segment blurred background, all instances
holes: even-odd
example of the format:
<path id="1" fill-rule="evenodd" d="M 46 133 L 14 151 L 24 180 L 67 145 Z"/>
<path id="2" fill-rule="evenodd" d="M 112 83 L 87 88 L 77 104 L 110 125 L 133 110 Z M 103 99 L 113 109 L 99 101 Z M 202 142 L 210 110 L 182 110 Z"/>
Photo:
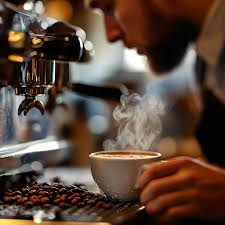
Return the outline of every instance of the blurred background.
<path id="1" fill-rule="evenodd" d="M 94 59 L 88 64 L 71 63 L 69 73 L 71 81 L 81 83 L 94 85 L 123 84 L 129 89 L 143 95 L 146 91 L 150 90 L 161 96 L 166 102 L 166 113 L 162 121 L 163 127 L 163 131 L 160 137 L 151 149 L 161 152 L 164 159 L 178 155 L 188 155 L 196 157 L 200 157 L 202 153 L 193 135 L 201 108 L 201 104 L 199 100 L 194 74 L 195 51 L 193 46 L 190 46 L 189 50 L 182 64 L 176 71 L 172 71 L 169 76 L 157 77 L 149 68 L 146 58 L 137 54 L 135 50 L 129 50 L 123 47 L 122 43 L 118 42 L 114 44 L 108 43 L 105 36 L 104 24 L 102 14 L 91 11 L 85 8 L 82 0 L 46 0 L 44 6 L 42 1 L 37 1 L 27 0 L 22 6 L 25 11 L 35 11 L 35 13 L 42 14 L 46 17 L 50 17 L 69 22 L 84 29 L 87 33 L 87 39 L 93 43 L 95 51 Z M 88 155 L 92 152 L 102 150 L 102 144 L 104 140 L 115 137 L 117 131 L 112 117 L 112 113 L 114 109 L 119 102 L 107 101 L 96 98 L 86 97 L 72 93 L 66 93 L 61 97 L 68 105 L 67 110 L 59 106 L 51 116 L 46 113 L 43 117 L 38 110 L 32 109 L 27 117 L 17 115 L 17 108 L 22 99 L 20 97 L 12 95 L 12 90 L 8 88 L 2 88 L 0 95 L 0 114 L 1 118 L 0 129 L 0 135 L 1 145 L 20 143 L 24 143 L 31 141 L 55 138 L 56 139 L 67 139 L 70 144 L 68 149 L 56 156 L 51 155 L 51 163 L 53 166 L 57 162 L 62 165 L 79 166 L 87 166 L 89 163 Z"/>

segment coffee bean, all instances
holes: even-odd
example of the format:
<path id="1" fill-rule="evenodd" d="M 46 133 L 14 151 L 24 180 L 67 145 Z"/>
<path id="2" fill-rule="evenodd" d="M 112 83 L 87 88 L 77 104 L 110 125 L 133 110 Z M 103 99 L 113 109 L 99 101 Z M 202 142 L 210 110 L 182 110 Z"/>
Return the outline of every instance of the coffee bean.
<path id="1" fill-rule="evenodd" d="M 21 196 L 20 195 L 16 195 L 15 197 L 14 195 L 14 200 L 17 200 L 21 198 Z"/>
<path id="2" fill-rule="evenodd" d="M 39 195 L 48 196 L 49 194 L 49 192 L 45 191 L 39 191 L 38 193 Z"/>
<path id="3" fill-rule="evenodd" d="M 58 192 L 57 191 L 53 191 L 52 190 L 51 195 L 56 196 L 58 195 Z"/>
<path id="4" fill-rule="evenodd" d="M 26 201 L 23 205 L 24 206 L 27 208 L 31 208 L 33 205 L 34 204 L 30 201 Z"/>
<path id="5" fill-rule="evenodd" d="M 70 191 L 73 191 L 73 193 L 82 193 L 86 191 L 79 188 L 75 188 Z"/>
<path id="6" fill-rule="evenodd" d="M 23 194 L 26 193 L 28 193 L 29 190 L 26 188 L 22 188 L 21 191 Z"/>
<path id="7" fill-rule="evenodd" d="M 86 206 L 85 205 L 85 203 L 83 202 L 79 202 L 76 204 L 80 207 Z"/>
<path id="8" fill-rule="evenodd" d="M 96 203 L 96 201 L 94 200 L 89 200 L 85 203 L 87 203 L 87 205 L 95 205 Z"/>
<path id="9" fill-rule="evenodd" d="M 42 197 L 41 199 L 40 197 L 40 202 L 43 203 L 48 203 L 49 202 L 49 198 L 47 197 Z"/>
<path id="10" fill-rule="evenodd" d="M 90 192 L 88 191 L 86 191 L 82 194 L 87 195 L 89 195 Z"/>
<path id="11" fill-rule="evenodd" d="M 112 208 L 112 204 L 108 203 L 103 203 L 102 202 L 101 207 L 105 209 L 109 209 Z"/>
<path id="12" fill-rule="evenodd" d="M 101 207 L 104 202 L 105 201 L 100 201 L 98 202 L 97 202 L 96 206 L 99 207 Z"/>
<path id="13" fill-rule="evenodd" d="M 29 191 L 29 194 L 32 195 L 37 193 L 37 190 L 35 189 L 33 189 Z"/>
<path id="14" fill-rule="evenodd" d="M 44 188 L 42 189 L 46 191 L 49 190 L 49 185 L 45 185 L 41 187 Z"/>
<path id="15" fill-rule="evenodd" d="M 87 198 L 86 197 L 86 195 L 84 194 L 80 194 L 80 197 L 83 199 Z"/>
<path id="16" fill-rule="evenodd" d="M 23 194 L 20 192 L 22 191 L 14 191 L 13 194 L 14 196 Z"/>
<path id="17" fill-rule="evenodd" d="M 83 202 L 85 202 L 85 203 L 91 199 L 87 197 L 89 196 L 87 196 L 84 200 L 83 198 Z"/>
<path id="18" fill-rule="evenodd" d="M 60 188 L 59 191 L 59 193 L 64 194 L 62 193 L 66 193 L 66 189 L 64 188 Z"/>
<path id="19" fill-rule="evenodd" d="M 35 185 L 31 187 L 32 189 L 39 190 L 40 185 L 39 187 L 39 185 Z"/>
<path id="20" fill-rule="evenodd" d="M 95 194 L 96 199 L 98 197 L 102 197 L 102 195 L 98 193 Z"/>
<path id="21" fill-rule="evenodd" d="M 69 196 L 68 198 L 68 202 L 69 201 L 73 200 L 73 196 Z"/>
<path id="22" fill-rule="evenodd" d="M 40 204 L 41 204 L 40 199 L 36 198 L 37 199 L 33 199 L 31 202 L 34 204 L 32 205 L 36 205 L 36 206 Z"/>
<path id="23" fill-rule="evenodd" d="M 59 205 L 59 207 L 64 208 L 68 207 L 67 206 L 65 202 L 60 202 Z"/>
<path id="24" fill-rule="evenodd" d="M 53 202 L 55 204 L 60 204 L 58 203 L 62 202 L 64 201 L 60 198 L 56 198 Z"/>
<path id="25" fill-rule="evenodd" d="M 52 185 L 55 187 L 58 187 L 59 183 L 58 182 L 54 182 Z"/>
<path id="26" fill-rule="evenodd" d="M 41 207 L 45 209 L 47 209 L 51 208 L 52 205 L 50 204 L 42 204 Z"/>
<path id="27" fill-rule="evenodd" d="M 4 196 L 3 199 L 4 202 L 7 203 L 12 203 L 14 200 L 14 198 L 10 196 Z"/>
<path id="28" fill-rule="evenodd" d="M 106 199 L 107 198 L 103 196 L 99 196 L 97 199 L 99 200 L 97 201 L 105 201 Z"/>
<path id="29" fill-rule="evenodd" d="M 83 199 L 79 197 L 75 197 L 73 198 L 79 201 L 81 201 Z"/>
<path id="30" fill-rule="evenodd" d="M 72 194 L 72 197 L 80 197 L 81 194 L 79 193 L 76 193 Z"/>
<path id="31" fill-rule="evenodd" d="M 59 188 L 64 188 L 66 186 L 61 182 L 58 183 L 58 188 L 61 189 Z"/>
<path id="32" fill-rule="evenodd" d="M 94 193 L 90 192 L 89 191 L 87 195 L 91 197 L 94 197 L 96 195 Z"/>
<path id="33" fill-rule="evenodd" d="M 67 199 L 68 197 L 68 195 L 67 194 L 63 194 L 62 196 L 61 194 L 61 198 L 63 198 Z"/>
<path id="34" fill-rule="evenodd" d="M 16 203 L 16 204 L 20 204 L 18 205 L 23 204 L 29 199 L 27 197 L 23 197 L 19 199 L 18 199 Z"/>
<path id="35" fill-rule="evenodd" d="M 68 195 L 72 195 L 73 193 L 74 192 L 70 190 L 68 191 L 67 192 Z"/>
<path id="36" fill-rule="evenodd" d="M 28 199 L 31 201 L 35 200 L 39 197 L 37 195 L 33 195 Z"/>
<path id="37" fill-rule="evenodd" d="M 72 205 L 77 205 L 79 201 L 78 199 L 74 199 L 71 201 Z"/>
<path id="38" fill-rule="evenodd" d="M 5 195 L 13 197 L 14 195 L 14 193 L 12 191 L 11 193 L 5 194 Z"/>
<path id="39" fill-rule="evenodd" d="M 53 186 L 51 187 L 52 191 L 58 191 L 58 188 Z"/>

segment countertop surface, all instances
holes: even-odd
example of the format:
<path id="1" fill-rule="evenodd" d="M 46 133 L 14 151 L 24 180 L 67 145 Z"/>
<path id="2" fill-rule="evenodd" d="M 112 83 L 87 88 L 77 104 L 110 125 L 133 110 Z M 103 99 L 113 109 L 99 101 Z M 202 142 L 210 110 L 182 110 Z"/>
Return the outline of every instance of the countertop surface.
<path id="1" fill-rule="evenodd" d="M 44 181 L 49 181 L 56 177 L 57 177 L 63 182 L 66 184 L 74 184 L 74 183 L 86 185 L 89 190 L 95 192 L 100 192 L 92 177 L 90 168 L 86 167 L 58 167 L 54 168 L 48 168 L 44 170 L 42 178 L 39 180 Z M 143 224 L 150 225 L 156 225 L 151 219 L 150 217 L 145 214 L 145 216 L 142 212 L 140 215 L 136 217 L 132 217 L 132 220 L 130 220 L 126 221 L 129 223 L 122 223 L 125 225 L 140 225 L 138 224 L 145 225 Z M 212 225 L 221 224 L 219 225 L 225 224 L 225 223 L 219 223 L 211 222 L 213 223 L 208 223 L 197 221 L 190 220 L 188 221 L 183 221 L 180 223 L 173 223 L 173 225 L 204 225 Z M 130 208 L 129 206 L 127 209 Z M 140 211 L 141 212 L 145 210 Z M 5 221 L 8 222 L 10 221 Z"/>

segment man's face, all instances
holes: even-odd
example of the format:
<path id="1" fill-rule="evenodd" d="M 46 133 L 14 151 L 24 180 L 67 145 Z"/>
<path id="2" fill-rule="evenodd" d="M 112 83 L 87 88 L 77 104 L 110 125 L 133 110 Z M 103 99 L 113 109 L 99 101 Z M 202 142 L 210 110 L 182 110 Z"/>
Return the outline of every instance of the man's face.
<path id="1" fill-rule="evenodd" d="M 147 56 L 153 69 L 158 73 L 167 71 L 174 68 L 180 62 L 184 55 L 189 42 L 196 34 L 195 29 L 189 24 L 173 15 L 165 14 L 162 9 L 157 7 L 154 0 L 150 1 L 151 0 L 89 0 L 91 8 L 98 8 L 102 10 L 104 14 L 106 33 L 109 41 L 114 42 L 118 40 L 122 40 L 127 48 L 136 48 L 139 53 Z"/>

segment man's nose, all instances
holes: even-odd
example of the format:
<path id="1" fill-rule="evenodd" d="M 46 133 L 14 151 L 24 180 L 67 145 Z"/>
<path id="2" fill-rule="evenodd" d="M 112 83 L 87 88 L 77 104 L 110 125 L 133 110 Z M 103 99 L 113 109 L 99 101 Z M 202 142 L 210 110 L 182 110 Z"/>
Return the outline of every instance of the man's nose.
<path id="1" fill-rule="evenodd" d="M 110 16 L 105 16 L 105 26 L 107 38 L 109 42 L 115 42 L 119 40 L 122 40 L 124 35 L 123 36 L 123 32 L 118 23 L 115 19 L 114 17 Z"/>

